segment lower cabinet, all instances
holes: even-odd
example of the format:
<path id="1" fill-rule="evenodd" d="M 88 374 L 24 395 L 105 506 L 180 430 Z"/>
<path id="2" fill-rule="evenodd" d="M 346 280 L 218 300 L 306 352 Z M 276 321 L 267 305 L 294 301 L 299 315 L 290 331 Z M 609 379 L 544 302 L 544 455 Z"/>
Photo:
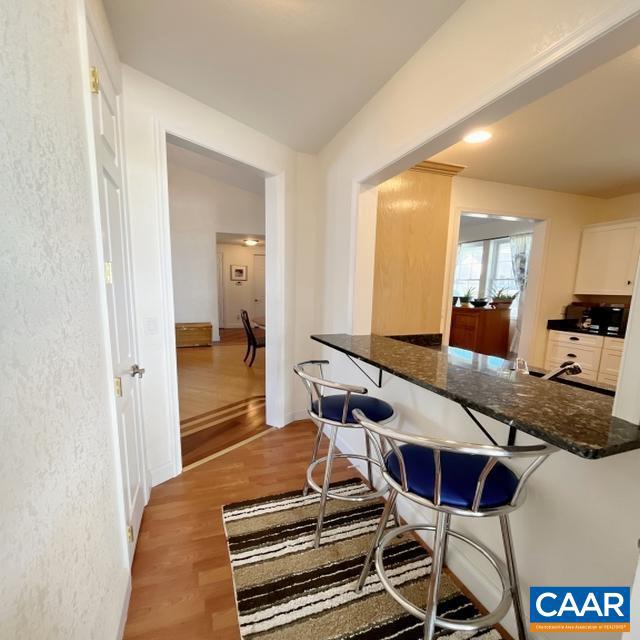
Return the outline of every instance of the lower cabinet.
<path id="1" fill-rule="evenodd" d="M 176 347 L 212 346 L 212 325 L 209 321 L 204 323 L 176 323 L 175 327 L 176 335 Z"/>
<path id="2" fill-rule="evenodd" d="M 545 369 L 553 370 L 568 360 L 574 360 L 581 365 L 583 372 L 575 377 L 590 382 L 599 382 L 615 386 L 617 382 L 624 343 L 623 339 L 586 334 L 555 331 L 549 331 L 545 363 Z"/>
<path id="3" fill-rule="evenodd" d="M 449 342 L 450 346 L 462 348 L 488 355 L 493 355 L 503 357 L 507 357 L 509 346 L 510 310 L 505 309 L 453 307 Z"/>

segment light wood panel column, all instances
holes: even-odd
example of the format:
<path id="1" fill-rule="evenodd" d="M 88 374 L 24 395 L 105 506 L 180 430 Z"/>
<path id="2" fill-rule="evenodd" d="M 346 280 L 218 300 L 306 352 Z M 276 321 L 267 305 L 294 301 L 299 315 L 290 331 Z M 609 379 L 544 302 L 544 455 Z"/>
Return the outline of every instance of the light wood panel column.
<path id="1" fill-rule="evenodd" d="M 372 332 L 384 335 L 440 332 L 441 311 L 444 287 L 452 177 L 465 167 L 435 163 L 426 161 L 384 183 L 379 187 L 378 200 L 372 319 Z"/>

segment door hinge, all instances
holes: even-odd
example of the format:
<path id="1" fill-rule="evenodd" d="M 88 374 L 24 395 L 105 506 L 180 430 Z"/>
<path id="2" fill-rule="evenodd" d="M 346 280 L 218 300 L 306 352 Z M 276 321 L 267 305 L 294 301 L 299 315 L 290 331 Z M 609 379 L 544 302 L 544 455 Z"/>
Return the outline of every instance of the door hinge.
<path id="1" fill-rule="evenodd" d="M 114 380 L 114 386 L 115 396 L 118 397 L 122 397 L 123 394 L 122 389 L 122 382 L 120 377 L 115 377 Z"/>
<path id="2" fill-rule="evenodd" d="M 134 533 L 132 525 L 128 525 L 126 529 L 127 537 L 128 542 L 133 542 L 134 540 Z"/>
<path id="3" fill-rule="evenodd" d="M 104 271 L 105 283 L 108 284 L 112 284 L 113 282 L 112 269 L 112 262 L 110 261 L 105 261 L 104 266 Z"/>
<path id="4" fill-rule="evenodd" d="M 100 86 L 99 75 L 97 67 L 93 66 L 90 69 L 90 88 L 92 93 L 97 94 L 99 93 Z"/>

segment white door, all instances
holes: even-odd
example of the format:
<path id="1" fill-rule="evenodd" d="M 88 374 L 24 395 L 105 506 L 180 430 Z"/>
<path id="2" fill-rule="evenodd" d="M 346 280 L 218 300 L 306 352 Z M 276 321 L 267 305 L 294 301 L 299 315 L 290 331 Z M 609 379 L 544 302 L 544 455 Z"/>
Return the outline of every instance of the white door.
<path id="1" fill-rule="evenodd" d="M 123 175 L 120 120 L 120 103 L 106 65 L 101 55 L 93 35 L 89 29 L 88 38 L 91 80 L 93 126 L 94 131 L 102 237 L 105 266 L 105 281 L 112 360 L 114 375 L 114 391 L 116 405 L 126 527 L 122 534 L 128 538 L 129 561 L 132 560 L 145 501 L 145 477 L 142 434 L 142 419 L 140 386 L 143 370 L 138 371 L 131 274 L 129 232 L 123 184 Z"/>
<path id="2" fill-rule="evenodd" d="M 252 319 L 264 319 L 265 315 L 265 254 L 255 254 L 253 257 L 253 287 L 252 296 Z"/>

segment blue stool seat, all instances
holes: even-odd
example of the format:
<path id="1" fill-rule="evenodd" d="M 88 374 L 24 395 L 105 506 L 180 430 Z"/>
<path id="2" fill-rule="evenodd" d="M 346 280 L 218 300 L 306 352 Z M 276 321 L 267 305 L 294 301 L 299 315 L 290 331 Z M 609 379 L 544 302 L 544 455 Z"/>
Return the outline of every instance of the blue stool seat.
<path id="1" fill-rule="evenodd" d="M 441 504 L 470 510 L 472 505 L 479 476 L 488 460 L 485 456 L 463 454 L 441 451 Z M 434 455 L 431 449 L 411 444 L 407 444 L 400 447 L 403 456 L 409 489 L 413 493 L 432 501 L 434 496 L 435 468 Z M 518 483 L 518 478 L 508 467 L 498 462 L 491 471 L 486 480 L 480 503 L 481 508 L 497 507 L 510 503 Z M 400 465 L 397 456 L 394 452 L 390 452 L 386 459 L 387 471 L 397 482 L 401 483 Z"/>
<path id="2" fill-rule="evenodd" d="M 393 408 L 389 403 L 367 395 L 357 394 L 352 394 L 350 397 L 346 420 L 347 424 L 356 424 L 356 420 L 353 417 L 352 413 L 354 409 L 358 408 L 365 414 L 368 419 L 378 422 L 382 422 L 392 417 L 394 412 Z M 346 394 L 329 395 L 322 398 L 322 416 L 333 421 L 342 422 Z M 317 400 L 312 403 L 313 412 L 319 413 Z"/>

